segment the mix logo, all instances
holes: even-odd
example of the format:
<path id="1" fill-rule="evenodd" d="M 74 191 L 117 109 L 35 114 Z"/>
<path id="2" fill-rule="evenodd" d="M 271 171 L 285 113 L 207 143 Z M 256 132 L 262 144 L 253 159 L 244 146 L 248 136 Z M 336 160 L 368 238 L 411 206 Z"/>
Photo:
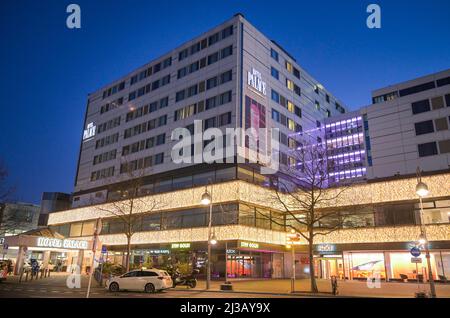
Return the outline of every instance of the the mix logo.
<path id="1" fill-rule="evenodd" d="M 279 138 L 280 134 L 278 128 L 250 128 L 246 129 L 240 128 L 226 128 L 224 133 L 220 128 L 210 128 L 203 130 L 203 120 L 195 120 L 193 132 L 189 129 L 180 127 L 173 130 L 171 136 L 171 141 L 179 141 L 172 147 L 171 154 L 172 162 L 176 164 L 205 163 L 257 163 L 261 165 L 261 174 L 275 174 L 279 169 Z"/>

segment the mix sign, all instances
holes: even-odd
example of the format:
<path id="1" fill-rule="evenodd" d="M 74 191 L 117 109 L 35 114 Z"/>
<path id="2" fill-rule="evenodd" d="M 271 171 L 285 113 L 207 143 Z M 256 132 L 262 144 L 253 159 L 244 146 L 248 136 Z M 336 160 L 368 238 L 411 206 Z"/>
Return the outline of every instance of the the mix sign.
<path id="1" fill-rule="evenodd" d="M 88 241 L 78 240 L 65 239 L 63 240 L 55 238 L 39 237 L 37 241 L 37 246 L 40 247 L 56 248 L 75 249 L 87 249 L 88 247 Z"/>

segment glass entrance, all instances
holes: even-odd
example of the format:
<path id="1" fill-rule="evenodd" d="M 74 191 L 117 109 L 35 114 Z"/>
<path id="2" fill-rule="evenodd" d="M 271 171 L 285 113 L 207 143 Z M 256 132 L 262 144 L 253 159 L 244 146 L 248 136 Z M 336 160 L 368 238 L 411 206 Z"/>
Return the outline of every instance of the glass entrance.
<path id="1" fill-rule="evenodd" d="M 319 258 L 315 260 L 316 266 L 316 274 L 318 278 L 325 279 L 329 279 L 334 276 L 340 279 L 344 279 L 344 266 L 342 257 L 338 256 L 339 257 L 329 257 Z"/>

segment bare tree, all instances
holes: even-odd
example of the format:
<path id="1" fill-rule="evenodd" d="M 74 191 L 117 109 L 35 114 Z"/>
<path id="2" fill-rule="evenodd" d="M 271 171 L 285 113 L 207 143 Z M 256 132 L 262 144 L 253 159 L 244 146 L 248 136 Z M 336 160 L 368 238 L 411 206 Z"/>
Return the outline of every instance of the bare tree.
<path id="1" fill-rule="evenodd" d="M 7 185 L 8 170 L 7 169 L 2 159 L 0 157 L 0 203 L 4 203 L 9 197 L 12 193 L 14 189 L 11 187 Z"/>
<path id="2" fill-rule="evenodd" d="M 118 197 L 117 199 L 98 206 L 97 209 L 108 214 L 112 217 L 116 217 L 123 222 L 123 233 L 126 237 L 127 241 L 127 251 L 125 265 L 126 271 L 130 270 L 131 241 L 134 234 L 138 231 L 138 227 L 142 216 L 142 212 L 148 213 L 162 208 L 164 206 L 152 196 L 144 196 L 148 193 L 143 189 L 145 172 L 144 163 L 143 161 L 140 165 L 137 161 L 136 165 L 125 161 L 122 163 L 121 168 L 127 177 L 121 190 L 117 190 Z"/>
<path id="3" fill-rule="evenodd" d="M 289 155 L 290 159 L 286 168 L 280 168 L 286 178 L 281 178 L 273 185 L 274 191 L 270 200 L 284 212 L 286 220 L 286 229 L 292 229 L 307 241 L 308 248 L 310 279 L 310 288 L 312 293 L 317 293 L 318 289 L 315 277 L 314 256 L 314 247 L 315 238 L 320 235 L 326 235 L 341 228 L 345 221 L 345 216 L 336 207 L 341 199 L 342 194 L 351 186 L 349 182 L 339 187 L 330 187 L 328 170 L 333 163 L 327 161 L 327 152 L 326 145 L 321 142 L 312 142 L 312 136 L 299 136 L 295 141 L 295 148 Z M 271 222 L 280 225 L 285 223 L 278 218 L 274 218 L 260 210 L 256 208 L 257 214 L 270 218 Z"/>
<path id="4" fill-rule="evenodd" d="M 0 157 L 0 234 L 13 230 L 19 225 L 20 221 L 16 218 L 14 214 L 8 213 L 6 207 L 5 202 L 10 196 L 13 193 L 14 189 L 7 184 L 8 171 L 4 163 Z"/>

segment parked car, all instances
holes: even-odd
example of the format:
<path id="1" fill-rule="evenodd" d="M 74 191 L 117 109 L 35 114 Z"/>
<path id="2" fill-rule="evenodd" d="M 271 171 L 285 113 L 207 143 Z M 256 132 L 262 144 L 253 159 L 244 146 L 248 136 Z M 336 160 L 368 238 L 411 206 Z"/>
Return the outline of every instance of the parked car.
<path id="1" fill-rule="evenodd" d="M 120 276 L 109 279 L 106 283 L 106 287 L 109 291 L 113 292 L 117 292 L 121 290 L 132 290 L 143 291 L 148 293 L 152 293 L 158 291 L 170 288 L 173 286 L 172 278 L 170 276 L 166 271 L 150 268 L 152 269 L 138 270 L 134 270 L 126 273 Z"/>

